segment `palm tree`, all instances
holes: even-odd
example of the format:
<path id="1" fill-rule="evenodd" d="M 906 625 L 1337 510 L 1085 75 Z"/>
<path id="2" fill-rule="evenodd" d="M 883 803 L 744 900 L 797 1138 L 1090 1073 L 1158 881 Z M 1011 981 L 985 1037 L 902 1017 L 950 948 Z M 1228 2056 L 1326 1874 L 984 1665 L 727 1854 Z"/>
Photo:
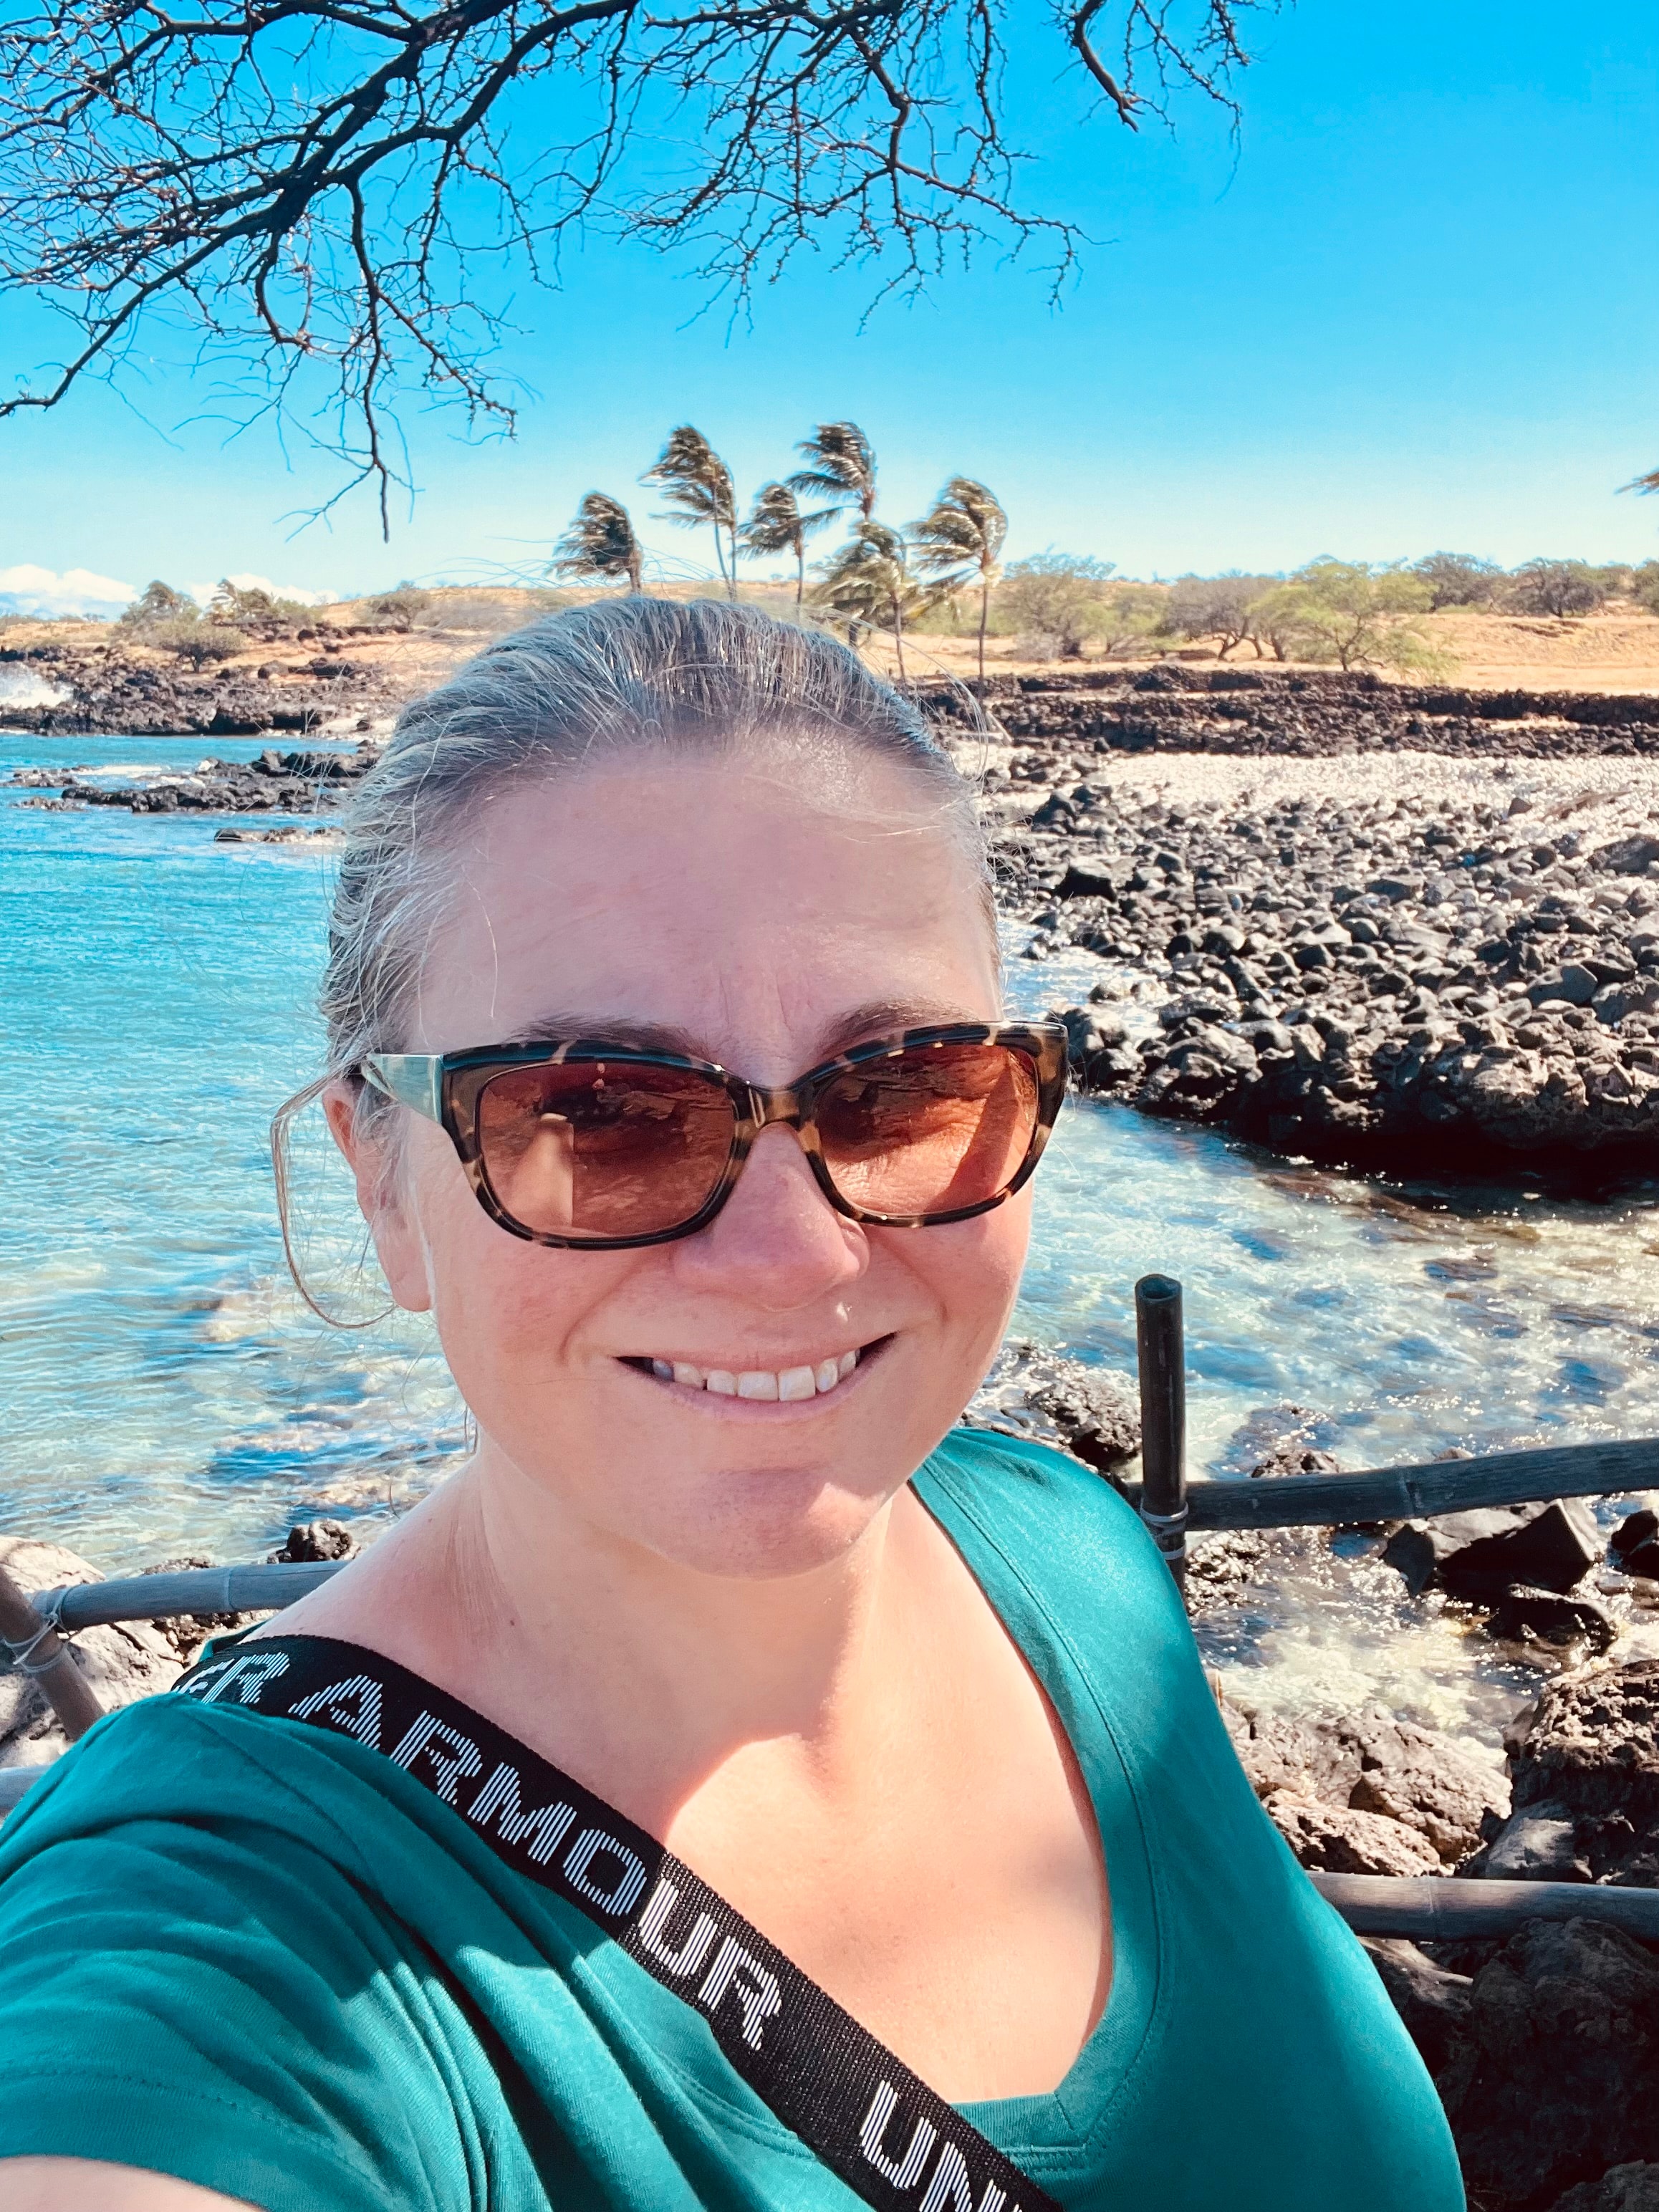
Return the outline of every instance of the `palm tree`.
<path id="1" fill-rule="evenodd" d="M 594 490 L 583 497 L 573 525 L 555 548 L 548 573 L 573 580 L 627 576 L 629 592 L 638 595 L 641 588 L 641 550 L 626 507 L 606 494 Z"/>
<path id="2" fill-rule="evenodd" d="M 959 476 L 949 481 L 926 518 L 912 526 L 911 538 L 920 574 L 939 580 L 942 595 L 955 595 L 977 576 L 980 592 L 980 617 L 978 635 L 978 675 L 985 678 L 985 647 L 990 592 L 1000 574 L 999 560 L 1006 533 L 1008 519 L 994 495 L 981 483 Z"/>
<path id="3" fill-rule="evenodd" d="M 688 424 L 672 430 L 658 462 L 641 477 L 641 483 L 663 486 L 666 500 L 675 511 L 665 518 L 688 529 L 708 523 L 713 527 L 719 572 L 730 597 L 736 598 L 737 522 L 735 492 L 730 471 L 702 433 Z M 732 545 L 729 572 L 723 531 Z"/>
<path id="4" fill-rule="evenodd" d="M 836 518 L 836 509 L 804 516 L 790 484 L 774 482 L 762 487 L 750 515 L 738 529 L 738 536 L 748 557 L 757 558 L 791 551 L 798 563 L 797 616 L 800 614 L 804 594 L 806 544 L 808 538 Z"/>
<path id="5" fill-rule="evenodd" d="M 822 607 L 845 618 L 865 620 L 890 628 L 894 638 L 899 678 L 905 678 L 902 637 L 904 622 L 927 610 L 943 593 L 920 585 L 908 568 L 905 540 L 900 532 L 874 521 L 860 521 L 851 538 L 824 563 L 814 598 Z"/>
<path id="6" fill-rule="evenodd" d="M 831 503 L 808 519 L 815 528 L 850 506 L 857 506 L 861 524 L 872 521 L 877 497 L 876 459 L 868 438 L 855 423 L 842 422 L 817 425 L 811 437 L 800 442 L 797 449 L 809 465 L 787 478 L 787 487 L 799 497 L 828 499 Z"/>

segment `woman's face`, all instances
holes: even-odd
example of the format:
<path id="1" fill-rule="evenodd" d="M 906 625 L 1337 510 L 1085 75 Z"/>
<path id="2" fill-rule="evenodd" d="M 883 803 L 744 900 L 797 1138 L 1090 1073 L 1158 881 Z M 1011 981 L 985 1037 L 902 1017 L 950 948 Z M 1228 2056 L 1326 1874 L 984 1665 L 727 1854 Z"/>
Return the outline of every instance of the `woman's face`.
<path id="1" fill-rule="evenodd" d="M 775 1124 L 760 1134 L 724 1210 L 700 1233 L 659 1247 L 594 1252 L 536 1247 L 497 1227 L 476 1200 L 447 1135 L 421 1117 L 403 1114 L 400 1156 L 378 1200 L 373 1160 L 360 1160 L 360 1185 L 395 1297 L 407 1308 L 434 1310 L 446 1356 L 479 1427 L 485 1477 L 541 1491 L 607 1535 L 705 1571 L 763 1576 L 800 1571 L 848 1548 L 952 1424 L 992 1358 L 1013 1300 L 1028 1238 L 1029 1194 L 963 1223 L 919 1230 L 866 1228 L 836 1213 L 817 1188 L 795 1134 Z M 911 1025 L 999 1018 L 1000 995 L 989 934 L 971 870 L 915 781 L 888 765 L 791 751 L 775 759 L 622 763 L 503 792 L 482 808 L 428 958 L 410 1050 L 451 1051 L 539 1032 L 602 1037 L 641 1030 L 762 1085 L 781 1086 L 845 1047 Z M 652 1361 L 738 1376 L 813 1368 L 858 1352 L 859 1365 L 832 1389 L 781 1402 L 722 1395 L 653 1374 Z"/>

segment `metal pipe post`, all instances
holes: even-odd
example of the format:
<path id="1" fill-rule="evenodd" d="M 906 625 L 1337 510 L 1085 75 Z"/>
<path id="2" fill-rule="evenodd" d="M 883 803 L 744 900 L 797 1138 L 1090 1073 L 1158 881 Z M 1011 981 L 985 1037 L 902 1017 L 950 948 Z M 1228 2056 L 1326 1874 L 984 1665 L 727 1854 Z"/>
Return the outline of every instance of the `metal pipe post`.
<path id="1" fill-rule="evenodd" d="M 70 1741 L 77 1740 L 103 1715 L 98 1698 L 76 1666 L 70 1646 L 61 1640 L 51 1619 L 38 1613 L 26 1593 L 3 1568 L 0 1568 L 0 1639 L 9 1649 L 11 1664 L 39 1683 Z"/>
<path id="2" fill-rule="evenodd" d="M 1143 1481 L 1139 1512 L 1184 1595 L 1188 1508 L 1185 1462 L 1185 1376 L 1182 1285 L 1172 1278 L 1154 1274 L 1141 1279 L 1134 1286 L 1141 1410 Z"/>

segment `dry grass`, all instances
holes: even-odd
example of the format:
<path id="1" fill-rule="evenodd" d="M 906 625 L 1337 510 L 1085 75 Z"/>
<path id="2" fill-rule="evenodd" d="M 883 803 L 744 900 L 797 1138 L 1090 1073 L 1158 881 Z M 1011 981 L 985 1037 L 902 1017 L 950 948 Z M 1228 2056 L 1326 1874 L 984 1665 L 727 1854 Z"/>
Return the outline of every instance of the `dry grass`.
<path id="1" fill-rule="evenodd" d="M 1565 690 L 1595 692 L 1659 692 L 1659 618 L 1622 602 L 1594 615 L 1565 621 L 1453 610 L 1422 618 L 1419 625 L 1455 665 L 1450 680 L 1474 689 Z M 340 603 L 315 611 L 316 638 L 253 643 L 237 660 L 218 665 L 228 675 L 273 667 L 297 683 L 326 641 L 351 660 L 385 673 L 410 693 L 428 686 L 490 641 L 551 608 L 615 595 L 592 590 L 536 591 L 507 586 L 466 586 L 434 589 L 420 622 L 406 634 L 374 625 L 369 599 Z M 0 627 L 0 643 L 12 650 L 49 643 L 82 652 L 111 651 L 170 669 L 181 667 L 172 654 L 142 647 L 114 624 L 11 621 Z M 911 678 L 972 676 L 977 665 L 972 627 L 960 632 L 906 635 L 905 667 Z M 993 638 L 988 641 L 988 673 L 1064 675 L 1067 667 L 1103 664 L 1036 663 L 1020 656 L 1018 640 Z M 740 598 L 787 620 L 795 614 L 793 585 L 744 583 Z M 1213 665 L 1218 655 L 1205 643 L 1171 647 L 1146 641 L 1128 658 L 1143 662 L 1162 657 Z M 866 633 L 862 647 L 869 664 L 885 675 L 897 672 L 891 639 Z M 710 594 L 707 583 L 658 586 L 663 596 L 683 599 Z M 1231 665 L 1256 665 L 1248 646 L 1228 655 Z"/>
<path id="2" fill-rule="evenodd" d="M 1585 617 L 1561 620 L 1454 610 L 1418 618 L 1417 626 L 1453 665 L 1447 681 L 1477 690 L 1559 690 L 1588 692 L 1659 692 L 1659 617 L 1617 601 L 1604 611 Z M 936 635 L 905 638 L 906 668 L 913 676 L 933 672 L 966 677 L 976 669 L 976 643 L 970 632 Z M 1020 657 L 1017 639 L 988 640 L 987 673 L 1063 675 L 1067 665 L 1100 666 L 1102 662 L 1038 664 Z M 1145 662 L 1161 658 L 1214 665 L 1219 657 L 1214 647 L 1200 642 L 1176 646 L 1148 641 L 1118 659 Z M 866 646 L 866 657 L 885 673 L 895 667 L 891 641 L 878 638 Z M 1228 665 L 1244 667 L 1279 665 L 1270 659 L 1258 664 L 1249 645 L 1227 654 Z"/>

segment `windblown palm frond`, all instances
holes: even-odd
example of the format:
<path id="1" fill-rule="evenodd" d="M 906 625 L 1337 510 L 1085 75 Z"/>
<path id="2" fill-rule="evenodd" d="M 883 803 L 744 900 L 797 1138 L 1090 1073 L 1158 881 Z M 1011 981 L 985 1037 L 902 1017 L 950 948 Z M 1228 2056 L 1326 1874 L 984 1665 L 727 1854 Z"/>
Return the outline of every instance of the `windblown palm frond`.
<path id="1" fill-rule="evenodd" d="M 712 526 L 720 574 L 730 593 L 735 595 L 735 538 L 738 527 L 734 485 L 729 469 L 701 432 L 686 424 L 672 430 L 659 460 L 640 480 L 644 483 L 661 487 L 672 511 L 663 518 L 684 527 Z M 728 572 L 726 542 L 732 544 L 732 562 Z"/>
<path id="2" fill-rule="evenodd" d="M 793 553 L 798 563 L 797 612 L 800 611 L 804 592 L 806 539 L 836 518 L 836 509 L 804 516 L 794 492 L 787 483 L 772 482 L 762 487 L 749 516 L 739 526 L 736 536 L 750 558 L 774 556 L 785 552 Z"/>
<path id="3" fill-rule="evenodd" d="M 939 587 L 922 585 L 909 570 L 906 542 L 902 532 L 872 520 L 859 523 L 852 537 L 823 566 L 813 598 L 819 606 L 846 619 L 866 621 L 891 629 L 900 678 L 905 675 L 902 638 L 904 623 L 927 611 L 942 595 Z"/>
<path id="4" fill-rule="evenodd" d="M 1007 516 L 988 486 L 960 475 L 950 480 L 925 518 L 912 526 L 910 536 L 920 574 L 938 580 L 941 597 L 952 597 L 977 580 L 981 599 L 977 670 L 981 679 L 985 674 L 985 642 L 990 592 L 1000 574 L 999 562 L 1007 529 Z"/>
<path id="5" fill-rule="evenodd" d="M 627 508 L 609 495 L 594 490 L 582 498 L 574 521 L 554 550 L 548 573 L 573 580 L 626 576 L 629 592 L 637 594 L 641 589 L 642 553 Z"/>
<path id="6" fill-rule="evenodd" d="M 856 504 L 861 521 L 867 524 L 872 517 L 877 498 L 876 458 L 869 440 L 859 426 L 848 421 L 817 425 L 811 437 L 800 442 L 797 448 L 808 465 L 787 479 L 788 488 L 800 496 L 828 499 L 833 503 L 813 521 L 830 520 L 842 508 Z"/>

